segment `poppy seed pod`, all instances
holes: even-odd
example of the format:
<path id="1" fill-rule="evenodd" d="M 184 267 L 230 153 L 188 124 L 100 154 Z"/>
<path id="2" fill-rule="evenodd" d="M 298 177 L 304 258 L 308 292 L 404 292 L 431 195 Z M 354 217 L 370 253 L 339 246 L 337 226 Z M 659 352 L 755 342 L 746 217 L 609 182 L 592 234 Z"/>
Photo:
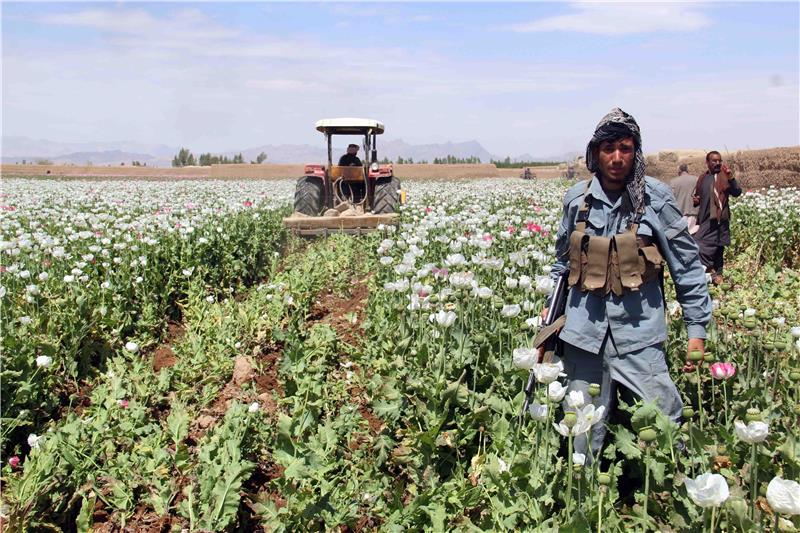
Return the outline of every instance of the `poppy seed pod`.
<path id="1" fill-rule="evenodd" d="M 648 443 L 652 442 L 656 440 L 658 435 L 657 431 L 651 426 L 646 426 L 639 431 L 638 436 L 643 442 Z"/>
<path id="2" fill-rule="evenodd" d="M 689 360 L 693 362 L 697 362 L 702 361 L 703 357 L 703 352 L 699 350 L 692 350 L 689 354 Z"/>
<path id="3" fill-rule="evenodd" d="M 602 472 L 600 472 L 597 477 L 598 481 L 601 486 L 606 486 L 610 485 L 611 481 L 611 477 L 608 473 Z"/>
<path id="4" fill-rule="evenodd" d="M 573 412 L 567 412 L 564 417 L 563 422 L 563 423 L 566 427 L 570 428 L 574 427 L 577 422 L 577 415 Z"/>
<path id="5" fill-rule="evenodd" d="M 762 417 L 761 413 L 758 409 L 754 408 L 748 408 L 746 414 L 745 419 L 748 423 L 755 421 L 762 421 Z"/>
<path id="6" fill-rule="evenodd" d="M 694 408 L 688 407 L 684 407 L 682 411 L 682 416 L 685 418 L 690 419 L 694 416 L 695 412 Z"/>
<path id="7" fill-rule="evenodd" d="M 590 396 L 595 397 L 599 395 L 601 391 L 601 388 L 599 384 L 595 383 L 590 383 L 592 384 L 589 384 L 588 392 Z"/>

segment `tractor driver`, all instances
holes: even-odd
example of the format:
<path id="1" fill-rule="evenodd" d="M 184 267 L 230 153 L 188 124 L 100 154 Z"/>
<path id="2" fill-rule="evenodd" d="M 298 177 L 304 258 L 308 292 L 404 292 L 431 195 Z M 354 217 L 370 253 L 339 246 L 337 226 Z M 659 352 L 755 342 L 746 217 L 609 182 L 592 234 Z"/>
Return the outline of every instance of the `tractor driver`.
<path id="1" fill-rule="evenodd" d="M 347 153 L 342 156 L 339 161 L 339 166 L 362 166 L 362 162 L 356 155 L 359 149 L 358 145 L 354 144 L 349 144 L 347 148 Z"/>

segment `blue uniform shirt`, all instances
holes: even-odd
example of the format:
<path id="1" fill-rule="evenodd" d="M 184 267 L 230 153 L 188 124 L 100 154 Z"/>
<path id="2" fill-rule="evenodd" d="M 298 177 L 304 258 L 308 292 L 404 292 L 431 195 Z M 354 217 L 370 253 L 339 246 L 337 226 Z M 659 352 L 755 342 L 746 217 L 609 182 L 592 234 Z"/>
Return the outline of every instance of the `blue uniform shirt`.
<path id="1" fill-rule="evenodd" d="M 638 292 L 632 292 L 620 297 L 610 292 L 605 297 L 581 291 L 578 286 L 571 288 L 567 297 L 566 322 L 559 336 L 565 342 L 597 354 L 609 329 L 617 349 L 621 354 L 638 350 L 665 341 L 667 337 L 665 313 L 659 279 L 655 278 L 642 285 Z M 689 338 L 706 338 L 705 326 L 710 321 L 712 309 L 704 269 L 700 262 L 698 249 L 677 206 L 669 186 L 652 177 L 646 177 L 645 209 L 636 234 L 650 236 L 666 261 L 687 326 Z M 602 188 L 598 178 L 593 176 L 587 192 L 585 180 L 568 189 L 564 197 L 564 210 L 557 236 L 556 249 L 557 259 L 551 270 L 551 276 L 555 281 L 569 266 L 569 238 L 576 225 L 577 214 L 583 203 L 585 191 L 591 209 L 586 224 L 586 234 L 608 237 L 627 230 L 629 216 L 622 207 L 622 198 L 611 201 Z"/>

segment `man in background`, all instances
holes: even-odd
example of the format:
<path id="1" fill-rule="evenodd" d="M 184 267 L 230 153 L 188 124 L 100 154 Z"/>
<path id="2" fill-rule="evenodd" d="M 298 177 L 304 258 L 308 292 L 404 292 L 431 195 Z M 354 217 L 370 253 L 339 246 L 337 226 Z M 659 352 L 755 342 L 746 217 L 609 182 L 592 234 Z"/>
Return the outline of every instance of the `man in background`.
<path id="1" fill-rule="evenodd" d="M 358 149 L 358 145 L 354 144 L 349 144 L 347 150 L 346 154 L 342 155 L 339 161 L 339 166 L 362 166 L 362 162 L 357 156 Z"/>
<path id="2" fill-rule="evenodd" d="M 724 247 L 730 245 L 730 213 L 729 198 L 741 196 L 742 191 L 727 165 L 723 164 L 721 154 L 717 151 L 712 151 L 707 154 L 706 159 L 708 170 L 697 179 L 693 195 L 694 205 L 698 208 L 697 221 L 699 228 L 697 232 L 693 235 L 699 247 L 701 262 L 712 275 L 712 282 L 716 285 L 721 284 L 723 280 L 723 259 Z"/>
<path id="3" fill-rule="evenodd" d="M 679 175 L 671 180 L 670 184 L 678 207 L 687 223 L 689 233 L 693 235 L 699 228 L 697 224 L 697 215 L 698 209 L 693 202 L 693 194 L 697 181 L 697 177 L 688 173 L 688 166 L 685 162 L 679 165 Z"/>

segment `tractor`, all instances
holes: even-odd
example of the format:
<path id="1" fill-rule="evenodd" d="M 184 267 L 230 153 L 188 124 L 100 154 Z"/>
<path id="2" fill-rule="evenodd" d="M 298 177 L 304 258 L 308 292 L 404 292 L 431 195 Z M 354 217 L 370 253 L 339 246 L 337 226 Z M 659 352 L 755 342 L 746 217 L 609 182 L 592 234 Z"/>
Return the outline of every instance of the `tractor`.
<path id="1" fill-rule="evenodd" d="M 298 179 L 295 190 L 293 215 L 284 219 L 284 226 L 301 235 L 324 235 L 337 232 L 356 234 L 366 233 L 375 229 L 380 225 L 396 224 L 401 198 L 400 182 L 393 174 L 392 164 L 378 164 L 376 138 L 384 132 L 384 125 L 376 120 L 353 118 L 320 119 L 316 124 L 316 129 L 324 134 L 327 146 L 328 164 L 305 164 L 304 176 Z M 364 157 L 361 166 L 339 166 L 334 164 L 333 153 L 333 137 L 338 135 L 363 136 Z"/>

